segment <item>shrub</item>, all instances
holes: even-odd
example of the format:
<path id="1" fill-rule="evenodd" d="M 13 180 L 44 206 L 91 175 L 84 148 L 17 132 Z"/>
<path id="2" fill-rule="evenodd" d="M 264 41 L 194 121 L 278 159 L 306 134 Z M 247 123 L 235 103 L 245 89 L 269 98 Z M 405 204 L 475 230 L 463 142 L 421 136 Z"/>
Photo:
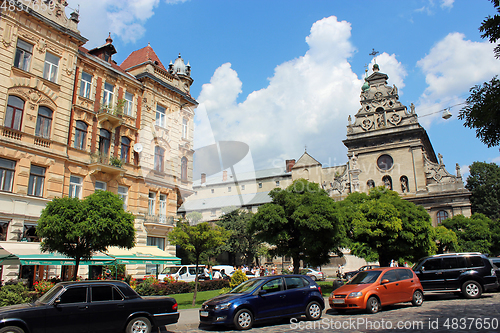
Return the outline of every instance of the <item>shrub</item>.
<path id="1" fill-rule="evenodd" d="M 237 270 L 232 274 L 231 278 L 230 287 L 233 288 L 234 288 L 243 282 L 247 281 L 248 279 L 248 278 L 245 273 L 244 274 L 241 270 Z"/>
<path id="2" fill-rule="evenodd" d="M 36 292 L 30 292 L 26 286 L 24 286 L 22 282 L 17 282 L 17 284 L 5 284 L 0 290 L 0 306 L 5 306 L 32 302 L 36 297 Z"/>
<path id="3" fill-rule="evenodd" d="M 41 280 L 43 281 L 35 281 L 33 284 L 33 286 L 36 292 L 37 292 L 37 296 L 40 297 L 41 296 L 51 289 L 55 284 L 49 281 L 45 281 Z"/>
<path id="4" fill-rule="evenodd" d="M 157 280 L 155 276 L 146 276 L 144 280 L 139 284 L 137 286 L 135 290 L 140 295 L 146 296 L 157 295 L 156 290 L 156 286 L 160 284 L 159 283 L 158 278 Z"/>

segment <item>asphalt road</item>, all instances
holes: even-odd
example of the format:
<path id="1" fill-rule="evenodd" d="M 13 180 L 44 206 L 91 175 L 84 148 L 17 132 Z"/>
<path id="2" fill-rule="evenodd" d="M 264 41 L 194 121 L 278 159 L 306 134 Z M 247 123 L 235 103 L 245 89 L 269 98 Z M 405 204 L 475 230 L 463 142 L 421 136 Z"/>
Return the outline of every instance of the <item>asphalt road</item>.
<path id="1" fill-rule="evenodd" d="M 255 325 L 251 332 L 257 333 L 298 332 L 385 332 L 389 331 L 400 332 L 500 332 L 500 293 L 486 293 L 479 299 L 466 299 L 453 294 L 442 294 L 426 295 L 422 307 L 413 307 L 410 302 L 386 307 L 379 313 L 369 315 L 363 312 L 348 312 L 344 315 L 340 315 L 327 307 L 320 321 L 312 322 L 294 319 Z M 176 327 L 169 324 L 167 332 L 188 332 L 192 333 L 205 332 L 238 332 L 231 329 L 217 326 L 206 326 Z"/>

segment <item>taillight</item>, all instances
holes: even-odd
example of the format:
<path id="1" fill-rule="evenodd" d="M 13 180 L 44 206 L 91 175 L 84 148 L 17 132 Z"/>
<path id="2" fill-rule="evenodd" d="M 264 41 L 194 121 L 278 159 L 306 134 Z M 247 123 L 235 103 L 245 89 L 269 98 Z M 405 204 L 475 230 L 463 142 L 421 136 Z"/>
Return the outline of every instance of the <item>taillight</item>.
<path id="1" fill-rule="evenodd" d="M 322 287 L 318 286 L 318 290 L 321 295 L 322 293 L 321 288 Z"/>
<path id="2" fill-rule="evenodd" d="M 178 304 L 176 303 L 172 306 L 172 310 L 175 311 L 177 311 L 178 307 Z"/>

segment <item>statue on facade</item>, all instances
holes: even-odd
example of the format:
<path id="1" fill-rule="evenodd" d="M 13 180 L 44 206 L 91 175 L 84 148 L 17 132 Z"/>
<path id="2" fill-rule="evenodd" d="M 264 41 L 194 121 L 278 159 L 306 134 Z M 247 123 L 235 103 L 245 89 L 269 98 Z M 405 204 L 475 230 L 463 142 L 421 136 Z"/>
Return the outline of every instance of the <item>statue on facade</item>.
<path id="1" fill-rule="evenodd" d="M 461 169 L 458 162 L 457 164 L 456 162 L 456 168 L 457 178 L 461 178 L 461 171 L 460 171 Z"/>
<path id="2" fill-rule="evenodd" d="M 415 107 L 413 103 L 411 103 L 410 106 L 410 114 L 415 114 Z"/>

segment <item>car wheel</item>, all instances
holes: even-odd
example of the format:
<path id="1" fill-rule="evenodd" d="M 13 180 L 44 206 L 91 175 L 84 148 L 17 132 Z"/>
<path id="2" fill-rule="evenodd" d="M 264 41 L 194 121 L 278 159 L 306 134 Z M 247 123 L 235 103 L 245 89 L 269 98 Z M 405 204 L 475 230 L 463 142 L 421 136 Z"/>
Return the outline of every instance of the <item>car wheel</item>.
<path id="1" fill-rule="evenodd" d="M 422 291 L 418 290 L 416 290 L 413 295 L 412 300 L 412 304 L 415 306 L 421 306 L 423 302 L 423 295 Z"/>
<path id="2" fill-rule="evenodd" d="M 309 303 L 306 308 L 306 318 L 309 320 L 318 320 L 320 319 L 322 314 L 322 310 L 320 305 L 318 302 L 314 301 L 313 301 Z"/>
<path id="3" fill-rule="evenodd" d="M 136 317 L 129 321 L 129 322 L 126 328 L 126 333 L 151 333 L 151 324 L 149 320 L 147 318 L 143 317 Z"/>
<path id="4" fill-rule="evenodd" d="M 369 298 L 367 302 L 366 309 L 367 312 L 373 314 L 378 312 L 379 310 L 380 312 L 380 304 L 379 300 L 375 297 L 373 297 L 373 296 Z"/>
<path id="5" fill-rule="evenodd" d="M 239 330 L 247 330 L 251 328 L 252 328 L 253 322 L 253 316 L 251 312 L 246 309 L 242 309 L 238 311 L 234 317 L 234 323 L 235 327 Z"/>
<path id="6" fill-rule="evenodd" d="M 471 280 L 470 281 L 466 281 L 462 286 L 462 294 L 467 298 L 478 298 L 481 296 L 482 292 L 482 288 L 480 284 L 475 281 Z"/>
<path id="7" fill-rule="evenodd" d="M 317 281 L 317 280 L 316 276 L 312 275 L 311 278 L 314 280 L 312 281 Z"/>
<path id="8" fill-rule="evenodd" d="M 0 333 L 24 333 L 24 330 L 16 326 L 8 326 L 0 329 Z"/>

